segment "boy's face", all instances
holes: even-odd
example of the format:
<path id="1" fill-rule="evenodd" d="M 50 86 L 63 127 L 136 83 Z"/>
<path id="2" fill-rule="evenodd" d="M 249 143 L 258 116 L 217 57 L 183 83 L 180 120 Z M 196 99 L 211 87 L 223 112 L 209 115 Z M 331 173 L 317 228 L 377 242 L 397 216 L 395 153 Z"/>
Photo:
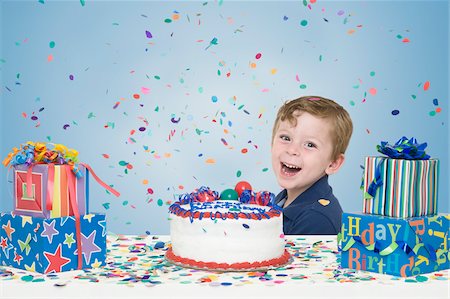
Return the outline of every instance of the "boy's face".
<path id="1" fill-rule="evenodd" d="M 288 193 L 288 199 L 292 200 L 302 193 L 312 185 L 324 175 L 336 172 L 332 158 L 333 145 L 331 135 L 331 124 L 325 119 L 319 118 L 305 112 L 301 113 L 296 113 L 297 123 L 295 127 L 288 121 L 281 121 L 273 139 L 272 146 L 272 165 L 278 182 L 281 187 L 287 189 Z"/>

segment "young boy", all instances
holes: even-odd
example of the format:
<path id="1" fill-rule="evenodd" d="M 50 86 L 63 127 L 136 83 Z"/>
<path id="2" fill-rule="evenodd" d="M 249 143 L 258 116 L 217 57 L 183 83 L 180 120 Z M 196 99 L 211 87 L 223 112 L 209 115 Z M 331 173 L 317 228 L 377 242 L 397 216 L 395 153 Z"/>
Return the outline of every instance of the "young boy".
<path id="1" fill-rule="evenodd" d="M 275 199 L 276 204 L 283 208 L 283 229 L 285 234 L 312 235 L 337 234 L 341 227 L 342 208 L 333 193 L 328 181 L 328 176 L 337 172 L 343 164 L 345 158 L 344 154 L 350 140 L 353 129 L 352 121 L 347 111 L 341 106 L 332 100 L 316 96 L 305 96 L 285 103 L 279 110 L 273 129 L 272 142 L 272 165 L 279 185 L 284 189 Z"/>

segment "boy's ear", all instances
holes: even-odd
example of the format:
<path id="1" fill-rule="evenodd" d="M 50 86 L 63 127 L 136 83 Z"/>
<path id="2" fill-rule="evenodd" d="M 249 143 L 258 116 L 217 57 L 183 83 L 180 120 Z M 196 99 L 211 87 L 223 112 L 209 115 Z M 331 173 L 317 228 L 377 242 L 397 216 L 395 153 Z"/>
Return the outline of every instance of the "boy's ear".
<path id="1" fill-rule="evenodd" d="M 325 171 L 326 173 L 326 174 L 330 175 L 335 173 L 340 169 L 344 162 L 345 158 L 344 154 L 340 154 L 337 159 L 331 162 Z"/>

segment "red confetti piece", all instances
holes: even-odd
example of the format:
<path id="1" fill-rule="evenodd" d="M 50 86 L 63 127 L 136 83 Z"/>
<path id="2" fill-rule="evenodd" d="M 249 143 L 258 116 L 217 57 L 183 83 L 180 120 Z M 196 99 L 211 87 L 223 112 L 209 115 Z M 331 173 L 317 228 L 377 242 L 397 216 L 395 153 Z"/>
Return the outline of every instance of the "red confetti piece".
<path id="1" fill-rule="evenodd" d="M 22 117 L 27 118 L 27 114 L 24 112 L 22 112 Z"/>
<path id="2" fill-rule="evenodd" d="M 140 99 L 140 95 L 138 94 L 133 94 L 133 98 L 136 99 Z"/>
<path id="3" fill-rule="evenodd" d="M 102 154 L 102 155 L 104 158 L 108 159 L 111 157 L 107 154 Z"/>
<path id="4" fill-rule="evenodd" d="M 424 91 L 427 91 L 428 90 L 430 86 L 430 82 L 428 81 L 425 82 L 423 87 Z"/>
<path id="5" fill-rule="evenodd" d="M 408 43 L 411 41 L 407 38 L 405 38 L 401 41 L 404 43 Z"/>
<path id="6" fill-rule="evenodd" d="M 248 149 L 244 148 L 241 150 L 241 154 L 242 153 L 244 154 L 248 152 Z"/>
<path id="7" fill-rule="evenodd" d="M 260 59 L 262 56 L 262 54 L 261 53 L 257 53 L 255 57 L 256 59 Z"/>

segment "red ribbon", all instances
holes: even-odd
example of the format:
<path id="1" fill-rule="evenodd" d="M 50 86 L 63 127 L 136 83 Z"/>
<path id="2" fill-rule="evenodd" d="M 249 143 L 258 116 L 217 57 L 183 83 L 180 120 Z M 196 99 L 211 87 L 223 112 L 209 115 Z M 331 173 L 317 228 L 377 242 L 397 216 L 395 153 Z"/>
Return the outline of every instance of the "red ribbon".
<path id="1" fill-rule="evenodd" d="M 104 182 L 97 176 L 93 170 L 88 164 L 84 163 L 80 163 L 78 164 L 82 165 L 90 171 L 88 172 L 91 172 L 95 180 L 104 188 L 113 194 L 117 197 L 121 196 L 120 195 L 120 193 L 108 185 Z"/>

